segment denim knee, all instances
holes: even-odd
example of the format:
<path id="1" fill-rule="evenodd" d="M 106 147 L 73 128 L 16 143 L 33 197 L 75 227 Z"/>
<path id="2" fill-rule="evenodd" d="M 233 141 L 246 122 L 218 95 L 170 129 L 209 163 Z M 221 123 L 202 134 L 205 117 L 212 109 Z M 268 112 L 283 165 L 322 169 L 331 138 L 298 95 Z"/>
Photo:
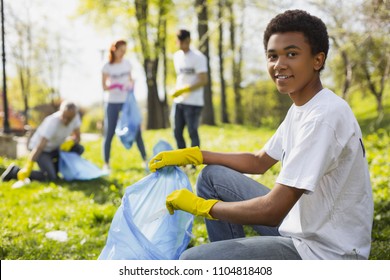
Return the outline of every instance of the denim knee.
<path id="1" fill-rule="evenodd" d="M 197 179 L 197 195 L 203 198 L 207 199 L 211 198 L 215 198 L 215 193 L 213 181 L 214 181 L 215 176 L 221 176 L 221 173 L 225 167 L 217 165 L 209 165 L 205 167 L 204 167 L 200 173 Z"/>

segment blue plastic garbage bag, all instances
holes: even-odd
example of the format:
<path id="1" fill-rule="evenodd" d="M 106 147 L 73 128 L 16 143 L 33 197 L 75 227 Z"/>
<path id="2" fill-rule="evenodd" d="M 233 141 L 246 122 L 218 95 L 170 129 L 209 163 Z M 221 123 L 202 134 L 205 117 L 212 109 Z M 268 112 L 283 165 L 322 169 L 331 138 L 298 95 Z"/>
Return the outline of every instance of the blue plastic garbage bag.
<path id="1" fill-rule="evenodd" d="M 160 140 L 154 145 L 153 150 L 153 154 L 154 156 L 163 151 L 166 151 L 173 150 L 172 146 L 167 142 L 164 140 Z"/>
<path id="2" fill-rule="evenodd" d="M 120 138 L 120 140 L 126 149 L 130 149 L 135 139 L 140 128 L 142 117 L 141 119 L 141 114 L 136 101 L 133 90 L 128 92 L 126 100 L 123 105 L 121 115 L 118 121 L 115 131 L 116 135 Z"/>
<path id="3" fill-rule="evenodd" d="M 187 247 L 191 237 L 193 218 L 192 214 L 182 211 L 175 211 L 174 215 L 170 215 L 165 205 L 166 196 L 175 190 L 185 188 L 192 190 L 187 176 L 179 167 L 169 166 L 147 176 L 131 186 L 127 187 L 120 206 L 115 215 L 111 224 L 106 244 L 99 257 L 99 260 L 115 260 L 119 259 L 136 260 L 173 260 L 178 259 L 181 254 Z"/>
<path id="4" fill-rule="evenodd" d="M 65 180 L 69 181 L 76 180 L 90 180 L 95 179 L 102 176 L 107 175 L 104 171 L 100 169 L 95 165 L 87 160 L 83 158 L 78 154 L 74 152 L 65 152 L 61 151 L 59 157 L 59 172 L 61 173 Z"/>

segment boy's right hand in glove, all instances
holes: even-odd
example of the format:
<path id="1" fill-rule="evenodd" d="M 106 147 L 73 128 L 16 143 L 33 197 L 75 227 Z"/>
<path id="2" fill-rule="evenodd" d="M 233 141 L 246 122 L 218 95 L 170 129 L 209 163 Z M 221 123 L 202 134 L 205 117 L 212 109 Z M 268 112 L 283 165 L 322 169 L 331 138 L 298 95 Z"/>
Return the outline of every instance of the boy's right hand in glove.
<path id="1" fill-rule="evenodd" d="M 195 147 L 175 150 L 171 151 L 167 151 L 161 152 L 151 159 L 149 163 L 149 168 L 151 172 L 155 172 L 156 170 L 166 166 L 184 166 L 188 164 L 199 165 L 203 163 L 203 156 L 201 150 L 197 146 Z"/>

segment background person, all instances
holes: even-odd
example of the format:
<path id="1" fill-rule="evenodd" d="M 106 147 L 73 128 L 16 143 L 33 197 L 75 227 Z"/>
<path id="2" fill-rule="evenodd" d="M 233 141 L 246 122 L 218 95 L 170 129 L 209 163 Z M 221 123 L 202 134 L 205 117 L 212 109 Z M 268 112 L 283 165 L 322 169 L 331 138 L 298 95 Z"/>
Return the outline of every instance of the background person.
<path id="1" fill-rule="evenodd" d="M 105 106 L 104 131 L 103 152 L 104 163 L 103 170 L 110 172 L 110 157 L 112 140 L 115 133 L 115 129 L 118 122 L 119 114 L 121 111 L 127 96 L 134 86 L 134 82 L 131 73 L 131 63 L 124 57 L 127 47 L 127 43 L 123 40 L 118 40 L 112 44 L 109 54 L 109 61 L 103 66 L 102 73 L 102 84 L 103 90 L 107 93 L 104 98 Z M 141 129 L 139 128 L 135 139 L 145 165 L 147 157 L 143 140 L 142 138 Z"/>
<path id="2" fill-rule="evenodd" d="M 196 49 L 190 47 L 191 39 L 189 31 L 182 29 L 177 34 L 178 44 L 180 49 L 174 54 L 173 59 L 175 69 L 177 77 L 176 84 L 176 90 L 172 95 L 174 98 L 174 135 L 178 148 L 185 148 L 186 144 L 183 135 L 184 126 L 187 126 L 188 131 L 191 141 L 191 146 L 200 146 L 200 141 L 198 131 L 202 109 L 204 105 L 204 87 L 208 82 L 207 72 L 208 72 L 206 56 Z"/>
<path id="3" fill-rule="evenodd" d="M 67 101 L 63 101 L 58 111 L 46 117 L 33 135 L 29 143 L 28 149 L 31 150 L 25 165 L 22 169 L 12 163 L 4 172 L 1 177 L 1 181 L 8 181 L 12 179 L 17 179 L 22 181 L 28 178 L 32 180 L 45 181 L 51 181 L 59 179 L 58 174 L 59 150 L 75 152 L 81 155 L 84 151 L 84 147 L 79 144 L 80 140 L 80 128 L 81 122 L 76 105 L 72 102 Z M 33 171 L 34 162 L 37 162 L 41 171 Z"/>
<path id="4" fill-rule="evenodd" d="M 324 66 L 329 47 L 327 28 L 320 19 L 300 10 L 290 10 L 278 15 L 269 22 L 264 34 L 264 46 L 266 51 L 268 71 L 279 92 L 290 96 L 293 103 L 284 120 L 275 133 L 258 153 L 221 153 L 202 151 L 197 147 L 161 153 L 150 161 L 151 172 L 166 165 L 208 164 L 197 177 L 197 195 L 185 190 L 172 192 L 166 199 L 167 207 L 171 214 L 176 210 L 183 210 L 206 218 L 206 226 L 211 243 L 190 248 L 182 254 L 180 259 L 368 259 L 370 251 L 373 216 L 373 201 L 367 162 L 360 128 L 348 104 L 329 89 L 323 88 L 320 77 L 320 72 Z M 271 190 L 243 174 L 263 174 L 279 161 L 281 161 L 281 170 Z M 242 225 L 251 225 L 261 236 L 246 238 Z"/>

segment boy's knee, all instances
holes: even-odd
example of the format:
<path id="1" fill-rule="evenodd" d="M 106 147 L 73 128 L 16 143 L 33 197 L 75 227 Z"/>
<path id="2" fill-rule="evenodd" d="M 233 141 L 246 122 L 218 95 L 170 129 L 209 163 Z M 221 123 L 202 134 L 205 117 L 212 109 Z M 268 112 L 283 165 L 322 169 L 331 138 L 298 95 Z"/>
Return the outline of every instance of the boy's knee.
<path id="1" fill-rule="evenodd" d="M 224 167 L 216 165 L 215 165 L 207 165 L 207 166 L 203 168 L 198 177 L 197 182 L 197 192 L 198 196 L 208 199 L 206 198 L 213 197 L 209 194 L 214 192 L 212 190 L 214 185 L 213 183 L 215 176 L 218 176 L 219 172 L 220 169 Z"/>

